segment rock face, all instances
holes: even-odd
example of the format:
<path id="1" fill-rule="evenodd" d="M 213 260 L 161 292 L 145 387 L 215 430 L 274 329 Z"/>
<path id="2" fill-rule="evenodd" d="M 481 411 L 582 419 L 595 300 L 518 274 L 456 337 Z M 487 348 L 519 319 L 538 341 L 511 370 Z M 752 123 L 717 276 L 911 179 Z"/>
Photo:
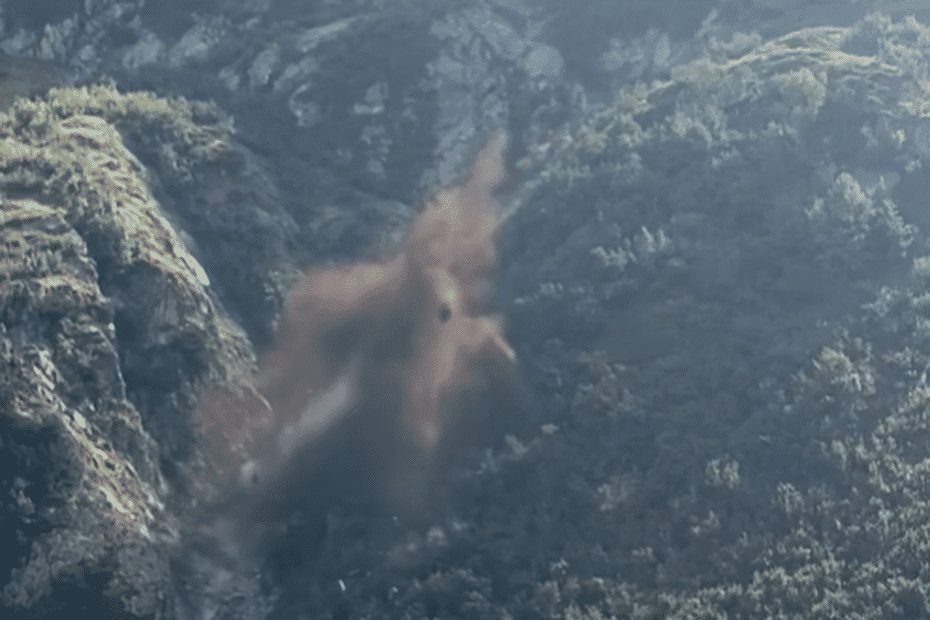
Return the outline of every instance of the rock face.
<path id="1" fill-rule="evenodd" d="M 148 123 L 167 131 L 165 142 L 191 148 L 212 129 L 193 120 L 199 107 L 182 101 L 169 102 L 144 95 L 124 96 L 109 88 L 52 91 L 47 102 L 21 102 L 0 120 L 0 257 L 0 443 L 5 487 L 13 489 L 15 500 L 0 524 L 2 573 L 13 570 L 2 596 L 3 606 L 39 614 L 76 604 L 102 615 L 115 611 L 137 617 L 183 617 L 179 595 L 173 589 L 168 560 L 180 539 L 178 490 L 199 484 L 197 448 L 190 416 L 197 381 L 252 365 L 254 357 L 244 335 L 222 312 L 208 287 L 209 280 L 153 197 L 147 171 L 125 145 L 118 126 L 128 133 Z M 210 155 L 218 156 L 225 148 L 213 134 Z M 187 160 L 194 167 L 204 158 Z"/>

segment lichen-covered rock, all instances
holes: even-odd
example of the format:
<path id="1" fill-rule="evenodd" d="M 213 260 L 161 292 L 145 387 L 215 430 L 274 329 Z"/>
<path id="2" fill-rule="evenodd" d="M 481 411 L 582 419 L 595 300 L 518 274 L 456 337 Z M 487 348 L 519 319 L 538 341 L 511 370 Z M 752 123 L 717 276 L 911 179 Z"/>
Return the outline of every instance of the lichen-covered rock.
<path id="1" fill-rule="evenodd" d="M 182 528 L 175 511 L 191 501 L 177 494 L 186 486 L 197 495 L 197 485 L 210 480 L 198 474 L 199 450 L 190 418 L 198 386 L 246 371 L 255 363 L 251 347 L 241 330 L 225 315 L 209 287 L 209 279 L 154 198 L 150 173 L 127 148 L 117 125 L 121 120 L 130 136 L 134 121 L 176 135 L 176 148 L 190 148 L 197 140 L 180 140 L 180 133 L 197 138 L 191 104 L 157 99 L 145 94 L 122 95 L 111 89 L 55 90 L 47 101 L 20 101 L 0 123 L 0 434 L 3 482 L 13 499 L 2 502 L 8 516 L 0 525 L 3 548 L 1 571 L 13 570 L 0 601 L 6 609 L 35 615 L 79 602 L 87 612 L 103 614 L 112 609 L 122 617 L 176 618 L 184 610 L 168 563 L 180 540 Z"/>
<path id="2" fill-rule="evenodd" d="M 267 345 L 280 313 L 288 284 L 298 276 L 292 260 L 297 254 L 291 244 L 295 224 L 277 202 L 277 194 L 256 157 L 236 142 L 231 119 L 214 105 L 180 99 L 171 101 L 137 93 L 121 94 L 111 87 L 97 86 L 80 89 L 52 89 L 44 103 L 21 102 L 13 113 L 23 132 L 42 134 L 49 114 L 65 117 L 90 114 L 111 124 L 131 149 L 141 175 L 151 177 L 163 213 L 177 226 L 184 242 L 211 275 L 209 286 L 257 343 Z M 94 133 L 95 129 L 74 130 Z"/>

